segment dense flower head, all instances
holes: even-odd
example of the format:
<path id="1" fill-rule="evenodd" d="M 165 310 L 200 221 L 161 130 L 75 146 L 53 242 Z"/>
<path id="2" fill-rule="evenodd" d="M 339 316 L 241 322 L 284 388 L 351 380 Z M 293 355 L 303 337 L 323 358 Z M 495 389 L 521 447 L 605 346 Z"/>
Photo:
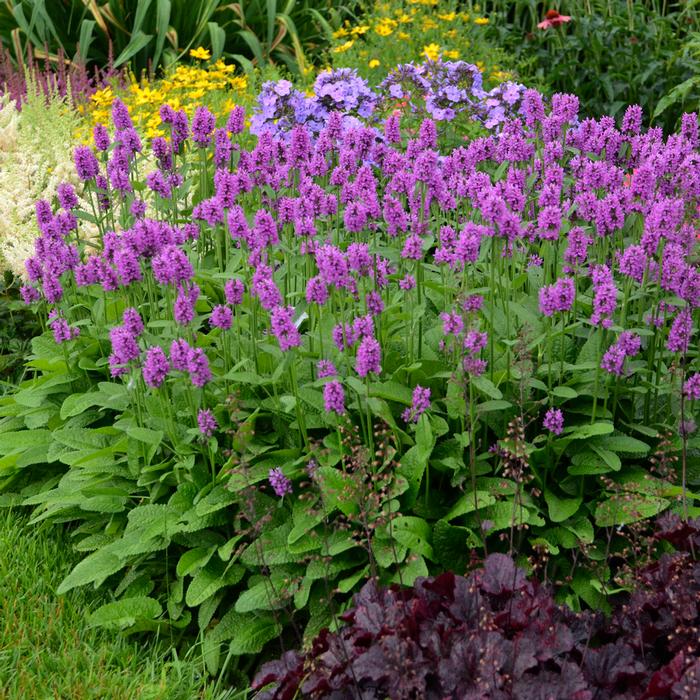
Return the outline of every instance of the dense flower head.
<path id="1" fill-rule="evenodd" d="M 54 339 L 57 344 L 61 344 L 74 339 L 78 337 L 80 333 L 80 329 L 76 327 L 72 327 L 65 319 L 57 315 L 55 315 L 49 324 L 51 328 Z"/>
<path id="2" fill-rule="evenodd" d="M 294 313 L 294 307 L 290 306 L 286 307 L 278 306 L 273 309 L 271 313 L 271 328 L 273 333 L 277 338 L 281 349 L 285 351 L 301 345 L 302 340 L 301 335 L 293 321 Z"/>
<path id="3" fill-rule="evenodd" d="M 216 121 L 214 116 L 207 107 L 197 107 L 192 120 L 192 133 L 194 142 L 201 147 L 208 146 L 211 142 L 211 135 L 215 128 Z"/>
<path id="4" fill-rule="evenodd" d="M 215 327 L 225 330 L 230 329 L 233 321 L 233 315 L 231 310 L 228 306 L 222 305 L 217 305 L 212 310 L 210 317 L 210 324 Z"/>
<path id="5" fill-rule="evenodd" d="M 218 428 L 219 427 L 213 412 L 209 409 L 200 409 L 198 412 L 197 419 L 199 430 L 202 435 L 207 438 L 211 437 Z"/>
<path id="6" fill-rule="evenodd" d="M 86 181 L 94 179 L 99 174 L 99 164 L 92 149 L 88 146 L 77 146 L 74 151 L 74 161 L 77 174 L 80 179 Z"/>
<path id="7" fill-rule="evenodd" d="M 192 348 L 188 354 L 188 370 L 192 384 L 198 387 L 203 387 L 212 379 L 212 375 L 208 358 L 202 348 Z"/>
<path id="8" fill-rule="evenodd" d="M 243 281 L 239 279 L 231 279 L 226 282 L 224 286 L 226 301 L 233 306 L 242 304 L 245 288 Z"/>
<path id="9" fill-rule="evenodd" d="M 381 347 L 378 341 L 372 336 L 367 335 L 363 337 L 358 348 L 355 369 L 359 376 L 365 377 L 370 373 L 381 374 Z"/>
<path id="10" fill-rule="evenodd" d="M 161 386 L 167 375 L 170 369 L 170 365 L 164 351 L 158 346 L 153 346 L 147 349 L 143 367 L 143 377 L 146 384 L 153 388 L 157 388 Z"/>
<path id="11" fill-rule="evenodd" d="M 328 377 L 337 376 L 338 372 L 335 366 L 331 361 L 327 360 L 319 360 L 317 363 L 317 373 L 319 378 L 323 378 Z"/>
<path id="12" fill-rule="evenodd" d="M 410 407 L 404 410 L 402 417 L 405 422 L 412 422 L 416 423 L 424 412 L 429 409 L 431 392 L 430 388 L 426 388 L 418 385 L 414 388 L 412 395 L 412 402 Z"/>
<path id="13" fill-rule="evenodd" d="M 696 400 L 700 399 L 700 373 L 695 373 L 686 379 L 683 386 L 683 390 L 685 397 L 691 400 Z"/>
<path id="14" fill-rule="evenodd" d="M 557 312 L 564 312 L 568 311 L 572 308 L 575 297 L 575 279 L 566 277 L 559 279 L 552 285 L 541 288 L 539 292 L 539 303 L 540 311 L 546 316 L 551 316 Z"/>
<path id="15" fill-rule="evenodd" d="M 290 494 L 293 492 L 292 484 L 290 479 L 286 477 L 280 467 L 276 467 L 269 470 L 268 476 L 269 482 L 275 494 L 280 498 Z"/>
<path id="16" fill-rule="evenodd" d="M 559 435 L 563 432 L 564 420 L 563 412 L 559 409 L 554 408 L 550 408 L 546 413 L 543 423 L 544 427 L 555 435 Z"/>
<path id="17" fill-rule="evenodd" d="M 612 374 L 622 376 L 624 361 L 626 357 L 632 357 L 638 354 L 641 349 L 641 338 L 635 334 L 629 331 L 624 331 L 620 335 L 615 343 L 608 348 L 601 361 L 601 368 Z"/>
<path id="18" fill-rule="evenodd" d="M 345 395 L 343 387 L 340 381 L 332 381 L 325 384 L 323 388 L 323 394 L 325 411 L 329 413 L 334 412 L 339 415 L 345 414 Z"/>

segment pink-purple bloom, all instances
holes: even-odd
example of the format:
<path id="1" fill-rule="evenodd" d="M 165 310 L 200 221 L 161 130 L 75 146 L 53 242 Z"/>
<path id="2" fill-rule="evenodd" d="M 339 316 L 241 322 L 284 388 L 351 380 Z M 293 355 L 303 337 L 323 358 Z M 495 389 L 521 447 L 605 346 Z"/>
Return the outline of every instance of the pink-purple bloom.
<path id="1" fill-rule="evenodd" d="M 200 409 L 197 416 L 198 425 L 200 433 L 205 437 L 210 438 L 219 427 L 214 415 L 210 409 Z"/>
<path id="2" fill-rule="evenodd" d="M 412 405 L 404 410 L 402 417 L 405 422 L 418 422 L 420 417 L 430 406 L 430 400 L 431 392 L 430 388 L 425 388 L 417 385 L 413 391 L 412 398 Z"/>
<path id="3" fill-rule="evenodd" d="M 293 490 L 291 480 L 285 476 L 280 466 L 269 470 L 268 476 L 269 482 L 275 494 L 280 498 L 282 498 L 286 495 L 291 494 Z"/>
<path id="4" fill-rule="evenodd" d="M 146 384 L 153 388 L 157 388 L 161 386 L 165 379 L 170 369 L 170 365 L 164 351 L 158 346 L 151 346 L 146 352 L 143 368 L 143 377 Z"/>
<path id="5" fill-rule="evenodd" d="M 563 432 L 564 424 L 564 419 L 563 412 L 559 409 L 555 408 L 551 408 L 546 412 L 543 424 L 544 427 L 555 435 L 559 435 Z"/>
<path id="6" fill-rule="evenodd" d="M 340 415 L 345 414 L 345 396 L 342 384 L 338 381 L 332 381 L 325 384 L 323 388 L 324 406 L 327 413 L 334 412 Z"/>

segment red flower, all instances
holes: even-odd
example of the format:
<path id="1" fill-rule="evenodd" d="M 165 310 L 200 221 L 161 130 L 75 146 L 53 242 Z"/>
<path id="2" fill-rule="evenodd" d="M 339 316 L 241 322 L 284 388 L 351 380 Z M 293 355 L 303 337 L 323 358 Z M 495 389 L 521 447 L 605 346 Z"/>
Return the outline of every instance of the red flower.
<path id="1" fill-rule="evenodd" d="M 540 29 L 547 29 L 551 27 L 557 27 L 564 23 L 571 21 L 571 16 L 560 15 L 558 11 L 554 10 L 548 10 L 545 16 L 545 20 L 541 22 L 536 26 Z"/>

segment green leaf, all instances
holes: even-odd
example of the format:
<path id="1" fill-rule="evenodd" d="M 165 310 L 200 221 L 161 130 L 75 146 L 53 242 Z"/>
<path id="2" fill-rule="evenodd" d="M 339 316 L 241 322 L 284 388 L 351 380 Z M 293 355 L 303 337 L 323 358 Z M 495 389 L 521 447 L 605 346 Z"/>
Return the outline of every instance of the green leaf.
<path id="1" fill-rule="evenodd" d="M 103 605 L 91 614 L 88 618 L 88 624 L 93 627 L 103 627 L 113 629 L 125 629 L 133 625 L 140 620 L 152 620 L 162 613 L 161 605 L 155 599 L 144 596 L 126 598 Z"/>
<path id="2" fill-rule="evenodd" d="M 186 602 L 189 607 L 196 607 L 209 598 L 224 586 L 233 585 L 241 580 L 245 572 L 245 568 L 237 564 L 227 565 L 217 559 L 211 559 L 206 566 L 198 571 L 189 586 L 186 595 Z"/>
<path id="3" fill-rule="evenodd" d="M 337 508 L 346 516 L 355 515 L 359 510 L 359 504 L 356 497 L 357 485 L 352 476 L 332 467 L 319 467 L 317 470 L 322 496 L 328 510 L 330 511 Z"/>
<path id="4" fill-rule="evenodd" d="M 582 498 L 560 498 L 551 491 L 547 489 L 545 492 L 545 500 L 547 504 L 550 519 L 554 522 L 563 522 L 575 514 L 578 510 L 582 502 Z"/>
<path id="5" fill-rule="evenodd" d="M 95 582 L 97 588 L 109 576 L 115 573 L 124 566 L 121 558 L 112 552 L 103 549 L 93 553 L 78 563 L 68 576 L 62 581 L 57 590 L 58 595 L 65 593 L 73 588 Z"/>
<path id="6" fill-rule="evenodd" d="M 553 388 L 551 393 L 555 396 L 566 399 L 572 399 L 577 398 L 578 394 L 575 390 L 570 387 L 566 386 L 560 386 Z"/>
<path id="7" fill-rule="evenodd" d="M 191 574 L 195 571 L 206 565 L 214 552 L 216 547 L 197 547 L 182 554 L 179 560 L 176 568 L 176 572 L 179 577 L 183 577 Z"/>
<path id="8" fill-rule="evenodd" d="M 652 517 L 663 511 L 670 505 L 670 501 L 664 498 L 648 495 L 626 493 L 613 496 L 598 504 L 595 511 L 595 522 L 598 527 L 607 527 L 628 524 Z"/>
<path id="9" fill-rule="evenodd" d="M 576 440 L 581 439 L 587 439 L 595 436 L 608 434 L 613 432 L 614 428 L 613 423 L 605 422 L 596 422 L 598 423 L 588 424 L 577 426 L 573 426 L 565 430 L 565 437 Z"/>
<path id="10" fill-rule="evenodd" d="M 478 490 L 475 492 L 469 492 L 462 495 L 456 503 L 444 517 L 443 519 L 448 522 L 460 516 L 491 505 L 496 504 L 496 499 L 490 492 Z"/>
<path id="11" fill-rule="evenodd" d="M 131 38 L 128 44 L 115 60 L 113 65 L 116 68 L 127 62 L 137 53 L 148 45 L 153 38 L 153 35 L 147 35 L 140 29 L 131 34 Z"/>
<path id="12" fill-rule="evenodd" d="M 285 583 L 285 577 L 279 576 L 267 577 L 239 595 L 235 605 L 236 612 L 243 613 L 252 612 L 258 610 L 272 610 L 282 608 L 286 603 L 288 598 L 291 593 L 289 583 Z"/>
<path id="13" fill-rule="evenodd" d="M 391 533 L 394 539 L 401 544 L 407 547 L 411 553 L 418 554 L 431 560 L 434 558 L 432 547 L 430 543 L 431 535 L 431 526 L 423 518 L 408 516 L 400 516 L 391 521 Z"/>
<path id="14" fill-rule="evenodd" d="M 603 437 L 595 442 L 599 444 L 607 450 L 617 453 L 637 457 L 643 457 L 649 452 L 650 446 L 646 443 L 638 439 L 623 435 L 612 435 Z"/>
<path id="15" fill-rule="evenodd" d="M 279 636 L 281 632 L 281 627 L 270 612 L 248 613 L 240 613 L 231 608 L 224 616 L 219 623 L 208 635 L 209 643 L 218 643 L 232 639 L 230 650 L 233 655 L 252 654 L 259 654 L 267 642 Z"/>
<path id="16" fill-rule="evenodd" d="M 483 376 L 478 377 L 471 377 L 470 381 L 481 393 L 485 394 L 491 398 L 497 400 L 499 400 L 503 398 L 502 392 L 487 378 Z"/>

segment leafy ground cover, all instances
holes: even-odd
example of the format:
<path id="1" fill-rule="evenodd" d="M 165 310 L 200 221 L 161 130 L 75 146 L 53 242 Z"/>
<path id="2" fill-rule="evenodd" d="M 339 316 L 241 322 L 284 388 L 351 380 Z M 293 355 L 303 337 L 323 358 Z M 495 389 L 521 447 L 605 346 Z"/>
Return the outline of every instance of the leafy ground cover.
<path id="1" fill-rule="evenodd" d="M 214 683 L 206 681 L 203 663 L 197 664 L 192 653 L 182 660 L 169 649 L 170 640 L 156 641 L 131 640 L 91 627 L 89 617 L 96 604 L 95 595 L 76 592 L 58 598 L 55 593 L 58 584 L 75 562 L 68 537 L 61 536 L 56 528 L 29 526 L 26 515 L 17 510 L 5 509 L 0 512 L 0 567 L 3 583 L 3 594 L 0 603 L 0 697 L 6 700 L 25 698 L 113 698 L 172 699 L 230 700 L 243 696 L 221 689 L 217 690 Z"/>

